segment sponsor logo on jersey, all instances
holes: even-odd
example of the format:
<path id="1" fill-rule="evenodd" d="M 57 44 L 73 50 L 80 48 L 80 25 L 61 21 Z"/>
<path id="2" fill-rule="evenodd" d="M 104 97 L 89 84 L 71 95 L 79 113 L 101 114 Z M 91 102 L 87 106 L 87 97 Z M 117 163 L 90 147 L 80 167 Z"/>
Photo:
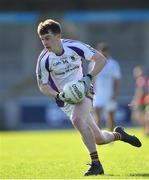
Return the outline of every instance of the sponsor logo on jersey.
<path id="1" fill-rule="evenodd" d="M 53 66 L 56 66 L 62 63 L 60 61 L 56 61 L 58 62 L 53 63 Z"/>
<path id="2" fill-rule="evenodd" d="M 65 69 L 67 70 L 60 72 L 55 72 L 55 75 L 63 75 L 67 73 L 75 70 L 75 69 L 79 69 L 79 66 L 78 65 L 73 67 L 69 66 L 67 66 L 69 67 Z"/>
<path id="3" fill-rule="evenodd" d="M 60 62 L 61 60 L 63 64 L 70 63 L 67 61 L 67 57 L 62 57 L 61 59 L 60 57 Z"/>

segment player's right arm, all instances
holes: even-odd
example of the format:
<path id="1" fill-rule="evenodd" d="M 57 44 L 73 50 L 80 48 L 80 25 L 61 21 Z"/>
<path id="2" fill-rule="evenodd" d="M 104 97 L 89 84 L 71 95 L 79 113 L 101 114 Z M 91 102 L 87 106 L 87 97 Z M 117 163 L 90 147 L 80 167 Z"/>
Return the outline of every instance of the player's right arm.
<path id="1" fill-rule="evenodd" d="M 52 88 L 51 87 L 49 84 L 39 84 L 38 82 L 38 86 L 40 90 L 43 94 L 47 96 L 51 96 L 55 98 L 57 99 L 55 100 L 59 100 L 63 101 L 68 102 L 68 101 L 65 97 L 63 92 L 61 92 L 59 93 Z"/>
<path id="2" fill-rule="evenodd" d="M 42 59 L 41 56 L 42 55 L 40 55 L 37 62 L 36 70 L 36 74 L 37 82 L 39 89 L 44 95 L 52 97 L 56 97 L 58 93 L 58 92 L 53 89 L 50 84 L 49 79 L 49 72 L 47 68 L 46 67 L 46 63 L 47 59 L 43 57 Z"/>
<path id="3" fill-rule="evenodd" d="M 46 84 L 38 83 L 38 86 L 40 90 L 44 95 L 49 96 L 56 97 L 58 93 L 59 92 L 57 92 L 52 88 L 51 87 L 49 84 Z M 38 80 L 37 79 L 37 81 L 38 81 Z"/>

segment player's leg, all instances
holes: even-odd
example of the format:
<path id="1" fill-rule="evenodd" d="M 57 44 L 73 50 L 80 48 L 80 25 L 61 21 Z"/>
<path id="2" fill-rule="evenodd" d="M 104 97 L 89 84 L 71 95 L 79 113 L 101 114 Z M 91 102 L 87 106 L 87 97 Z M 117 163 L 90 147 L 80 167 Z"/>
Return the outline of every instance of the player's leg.
<path id="1" fill-rule="evenodd" d="M 94 118 L 93 113 L 89 113 L 91 114 L 88 116 L 87 122 L 90 127 L 92 130 L 93 131 L 97 146 L 98 145 L 105 144 L 115 141 L 113 140 L 118 140 L 118 138 L 116 138 L 113 132 L 110 132 L 105 130 L 101 130 L 97 125 L 95 122 Z"/>
<path id="2" fill-rule="evenodd" d="M 101 122 L 101 114 L 103 110 L 103 108 L 101 107 L 96 107 L 98 106 L 94 107 L 94 114 L 95 120 L 97 125 L 100 126 Z"/>
<path id="3" fill-rule="evenodd" d="M 101 145 L 101 144 L 105 144 L 115 141 L 120 140 L 130 144 L 136 147 L 140 147 L 141 146 L 141 142 L 140 141 L 137 137 L 130 135 L 123 130 L 124 129 L 120 127 L 116 127 L 113 132 L 111 132 L 104 130 L 100 130 L 100 129 L 95 122 L 95 120 L 94 120 L 92 115 L 90 113 L 90 117 L 87 120 L 87 122 L 92 130 L 94 134 L 96 142 L 96 144 Z"/>
<path id="4" fill-rule="evenodd" d="M 91 100 L 87 98 L 85 98 L 82 102 L 76 105 L 75 106 L 71 115 L 71 121 L 75 128 L 80 132 L 82 139 L 90 154 L 91 160 L 92 161 L 90 169 L 85 173 L 85 176 L 91 175 L 104 174 L 104 172 L 101 164 L 99 160 L 96 148 L 95 139 L 93 133 L 90 128 L 87 122 L 87 119 L 90 113 L 90 111 L 92 107 Z"/>
<path id="5" fill-rule="evenodd" d="M 119 126 L 118 126 L 114 128 L 114 133 L 119 133 L 121 135 L 121 139 L 120 140 L 127 143 L 131 144 L 133 146 L 137 147 L 141 147 L 142 145 L 140 141 L 136 136 L 132 135 L 129 134 L 124 131 L 124 128 L 123 128 Z"/>
<path id="6" fill-rule="evenodd" d="M 72 123 L 74 126 L 80 133 L 83 139 L 85 144 L 87 147 L 89 151 L 89 152 L 93 152 L 96 151 L 95 142 L 94 136 L 93 135 L 87 123 L 86 124 L 86 120 L 89 114 L 91 108 L 90 99 L 89 101 L 86 97 L 81 103 L 75 105 L 75 106 L 70 118 Z"/>
<path id="7" fill-rule="evenodd" d="M 107 128 L 112 132 L 115 126 L 115 122 L 114 117 L 115 111 L 109 111 L 111 112 L 107 112 Z"/>
<path id="8" fill-rule="evenodd" d="M 101 122 L 101 117 L 104 107 L 106 101 L 105 98 L 104 98 L 100 96 L 102 95 L 98 94 L 98 90 L 95 97 L 94 95 L 93 102 L 93 106 L 94 108 L 93 112 L 94 112 L 93 115 L 96 123 L 100 128 Z"/>
<path id="9" fill-rule="evenodd" d="M 115 119 L 114 118 L 115 112 L 117 108 L 117 102 L 114 100 L 108 99 L 108 101 L 107 101 L 105 106 L 105 110 L 107 114 L 107 125 L 108 129 L 112 132 L 114 130 L 115 124 Z"/>

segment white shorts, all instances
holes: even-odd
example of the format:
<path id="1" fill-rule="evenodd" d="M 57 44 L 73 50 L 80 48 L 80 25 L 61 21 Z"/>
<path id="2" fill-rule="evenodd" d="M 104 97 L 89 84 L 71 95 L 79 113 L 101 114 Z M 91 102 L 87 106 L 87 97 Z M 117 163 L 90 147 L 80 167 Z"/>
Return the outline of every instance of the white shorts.
<path id="1" fill-rule="evenodd" d="M 93 105 L 95 107 L 102 108 L 106 111 L 108 112 L 115 111 L 117 108 L 117 102 L 115 100 L 107 99 L 100 99 L 94 98 Z"/>
<path id="2" fill-rule="evenodd" d="M 68 117 L 71 119 L 71 116 L 73 111 L 75 107 L 75 105 L 69 104 L 65 105 L 64 107 L 60 107 L 60 108 L 67 116 Z M 84 97 L 91 100 L 91 102 L 93 102 L 93 98 L 89 96 L 86 96 L 88 97 Z M 92 103 L 92 105 L 93 105 L 93 104 Z"/>
<path id="3" fill-rule="evenodd" d="M 71 116 L 71 115 L 75 106 L 75 105 L 68 104 L 65 106 L 60 108 L 67 116 L 70 120 Z"/>

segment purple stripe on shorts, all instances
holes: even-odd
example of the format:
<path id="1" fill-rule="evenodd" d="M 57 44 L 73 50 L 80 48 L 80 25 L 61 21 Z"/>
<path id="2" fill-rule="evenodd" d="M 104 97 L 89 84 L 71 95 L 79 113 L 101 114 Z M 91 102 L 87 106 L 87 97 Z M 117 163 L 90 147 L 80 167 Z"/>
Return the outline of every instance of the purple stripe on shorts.
<path id="1" fill-rule="evenodd" d="M 70 48 L 75 51 L 78 55 L 84 58 L 85 58 L 84 53 L 85 52 L 81 49 L 77 47 L 73 46 L 67 46 Z"/>
<path id="2" fill-rule="evenodd" d="M 49 58 L 46 59 L 45 67 L 49 73 L 49 81 L 52 88 L 57 92 L 59 92 L 59 91 L 51 76 L 49 68 Z M 64 107 L 64 102 L 60 100 L 56 100 L 56 105 L 57 103 L 58 107 Z"/>

